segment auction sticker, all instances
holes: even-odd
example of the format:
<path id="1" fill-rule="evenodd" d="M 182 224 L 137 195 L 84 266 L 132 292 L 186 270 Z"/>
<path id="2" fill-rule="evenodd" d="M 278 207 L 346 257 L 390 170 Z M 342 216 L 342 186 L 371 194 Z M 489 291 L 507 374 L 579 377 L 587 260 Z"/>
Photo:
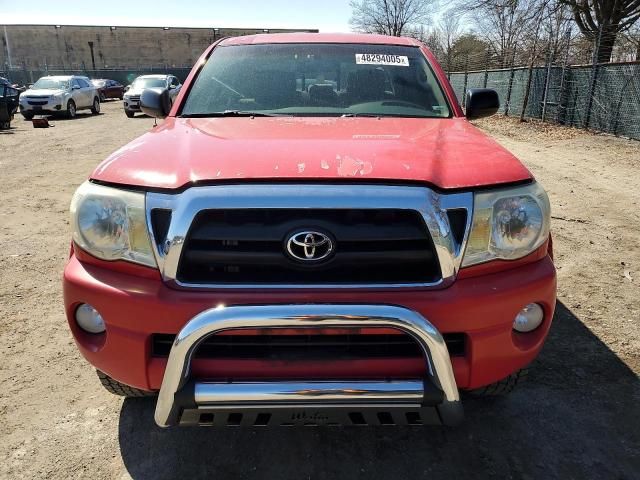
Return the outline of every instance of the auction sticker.
<path id="1" fill-rule="evenodd" d="M 409 65 L 409 61 L 407 56 L 388 54 L 355 54 L 356 64 L 373 65 L 403 66 L 408 67 Z"/>

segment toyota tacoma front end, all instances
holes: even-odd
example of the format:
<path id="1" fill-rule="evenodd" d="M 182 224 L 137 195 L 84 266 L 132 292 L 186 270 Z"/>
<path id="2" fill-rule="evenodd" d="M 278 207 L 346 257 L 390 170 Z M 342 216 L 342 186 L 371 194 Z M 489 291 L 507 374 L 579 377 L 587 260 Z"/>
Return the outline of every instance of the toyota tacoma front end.
<path id="1" fill-rule="evenodd" d="M 430 52 L 415 40 L 371 35 L 279 34 L 225 39 L 211 46 L 199 60 L 172 106 L 166 89 L 148 89 L 140 97 L 143 111 L 164 119 L 163 124 L 117 151 L 101 164 L 77 191 L 71 205 L 73 244 L 64 275 L 65 308 L 76 343 L 109 391 L 127 396 L 158 395 L 155 417 L 159 426 L 186 424 L 213 425 L 454 424 L 462 419 L 461 391 L 495 395 L 512 389 L 541 348 L 553 318 L 556 286 L 550 235 L 550 208 L 546 193 L 519 161 L 469 123 L 468 119 L 494 113 L 499 105 L 494 91 L 477 89 L 467 95 L 465 117 L 444 74 Z"/>

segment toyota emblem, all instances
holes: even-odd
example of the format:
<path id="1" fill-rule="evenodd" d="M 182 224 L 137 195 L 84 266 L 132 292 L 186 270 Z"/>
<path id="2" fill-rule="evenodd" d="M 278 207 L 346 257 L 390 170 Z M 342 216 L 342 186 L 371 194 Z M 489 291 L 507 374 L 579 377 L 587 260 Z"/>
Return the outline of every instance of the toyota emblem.
<path id="1" fill-rule="evenodd" d="M 286 242 L 286 250 L 291 257 L 296 260 L 306 262 L 317 262 L 325 259 L 333 253 L 334 249 L 334 243 L 328 235 L 317 231 L 298 231 L 289 236 Z"/>

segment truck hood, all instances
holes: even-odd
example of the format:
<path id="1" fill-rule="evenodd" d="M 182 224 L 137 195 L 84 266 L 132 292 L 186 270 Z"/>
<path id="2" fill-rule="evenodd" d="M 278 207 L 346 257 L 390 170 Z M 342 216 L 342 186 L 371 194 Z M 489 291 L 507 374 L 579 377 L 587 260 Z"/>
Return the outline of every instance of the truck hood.
<path id="1" fill-rule="evenodd" d="M 220 182 L 274 179 L 309 181 L 365 181 L 420 182 L 446 189 L 475 187 L 516 182 L 533 178 L 528 170 L 511 154 L 463 118 L 435 119 L 391 118 L 258 117 L 188 118 L 168 117 L 164 123 L 116 151 L 95 169 L 91 178 L 104 182 L 149 188 L 174 189 L 203 182 Z"/>

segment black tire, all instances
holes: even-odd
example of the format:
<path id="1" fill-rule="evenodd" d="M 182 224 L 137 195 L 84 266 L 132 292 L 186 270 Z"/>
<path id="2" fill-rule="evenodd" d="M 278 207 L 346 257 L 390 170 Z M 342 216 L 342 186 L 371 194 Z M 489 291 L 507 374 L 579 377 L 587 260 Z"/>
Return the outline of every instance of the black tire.
<path id="1" fill-rule="evenodd" d="M 67 118 L 72 119 L 76 117 L 77 113 L 77 111 L 75 103 L 73 100 L 69 100 L 67 104 L 66 114 Z"/>
<path id="2" fill-rule="evenodd" d="M 104 373 L 98 370 L 96 371 L 101 383 L 106 390 L 115 395 L 126 397 L 138 398 L 143 397 L 151 397 L 156 395 L 156 393 L 142 390 L 123 384 L 113 379 Z"/>
<path id="3" fill-rule="evenodd" d="M 126 110 L 125 109 L 125 113 L 128 118 L 133 118 L 135 114 L 136 113 Z"/>
<path id="4" fill-rule="evenodd" d="M 0 122 L 0 130 L 9 130 L 10 128 L 10 121 L 6 121 L 4 122 Z"/>
<path id="5" fill-rule="evenodd" d="M 24 119 L 29 121 L 33 119 L 34 115 L 33 113 L 28 113 L 24 112 L 22 113 L 21 113 L 24 118 Z"/>
<path id="6" fill-rule="evenodd" d="M 105 95 L 103 94 L 105 93 L 100 93 L 100 102 L 104 102 L 106 99 Z"/>
<path id="7" fill-rule="evenodd" d="M 94 115 L 98 115 L 100 112 L 100 100 L 97 98 L 99 97 L 95 97 L 93 101 L 93 104 L 91 108 L 91 113 Z"/>
<path id="8" fill-rule="evenodd" d="M 494 397 L 506 395 L 512 392 L 516 387 L 518 385 L 522 383 L 526 380 L 528 373 L 528 369 L 522 369 L 497 382 L 478 389 L 467 391 L 468 394 L 474 397 Z"/>

